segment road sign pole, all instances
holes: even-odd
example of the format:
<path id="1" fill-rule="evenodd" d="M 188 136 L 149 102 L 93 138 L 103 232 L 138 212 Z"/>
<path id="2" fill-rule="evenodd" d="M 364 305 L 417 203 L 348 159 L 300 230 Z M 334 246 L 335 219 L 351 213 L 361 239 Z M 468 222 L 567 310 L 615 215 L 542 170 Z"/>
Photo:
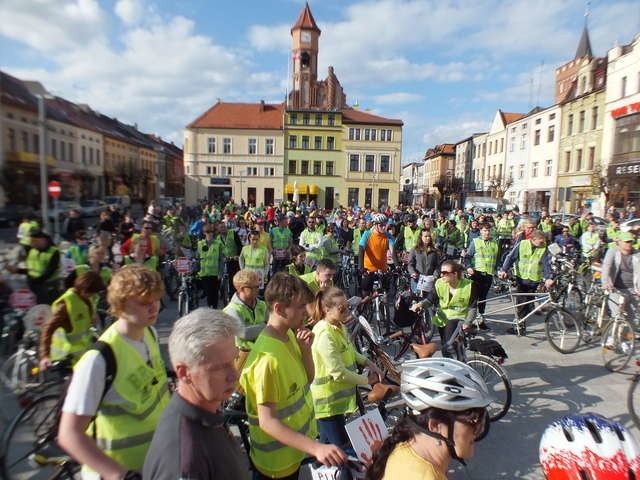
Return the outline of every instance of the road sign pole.
<path id="1" fill-rule="evenodd" d="M 53 199 L 54 205 L 54 240 L 56 244 L 59 244 L 60 240 L 60 227 L 59 222 L 58 201 L 58 197 L 54 195 Z"/>

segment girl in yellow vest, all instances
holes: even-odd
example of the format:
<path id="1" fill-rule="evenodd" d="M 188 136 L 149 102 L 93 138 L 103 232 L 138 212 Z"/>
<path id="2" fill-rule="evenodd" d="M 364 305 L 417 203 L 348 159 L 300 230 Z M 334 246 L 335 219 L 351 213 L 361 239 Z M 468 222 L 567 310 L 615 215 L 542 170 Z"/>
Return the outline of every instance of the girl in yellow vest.
<path id="1" fill-rule="evenodd" d="M 112 314 L 118 319 L 98 339 L 110 347 L 115 361 L 115 375 L 105 393 L 107 366 L 104 355 L 96 350 L 88 350 L 78 362 L 64 402 L 58 435 L 58 444 L 83 466 L 82 478 L 97 478 L 112 479 L 135 478 L 135 472 L 140 472 L 158 421 L 169 400 L 166 370 L 157 340 L 157 333 L 152 327 L 157 320 L 164 289 L 159 273 L 137 265 L 130 265 L 124 267 L 114 275 L 108 289 L 108 300 Z"/>
<path id="2" fill-rule="evenodd" d="M 315 457 L 321 463 L 334 466 L 343 464 L 346 460 L 346 454 L 336 445 L 326 445 L 315 440 L 317 431 L 309 385 L 314 380 L 314 367 L 312 353 L 313 333 L 302 327 L 307 317 L 307 307 L 313 300 L 312 293 L 302 280 L 280 271 L 271 280 L 265 290 L 265 299 L 269 308 L 269 319 L 265 328 L 258 337 L 245 364 L 240 379 L 240 384 L 245 393 L 251 443 L 250 457 L 256 469 L 255 479 L 297 479 L 302 460 L 308 455 Z"/>
<path id="3" fill-rule="evenodd" d="M 311 272 L 311 268 L 306 263 L 306 253 L 304 249 L 298 245 L 293 245 L 291 251 L 292 258 L 293 262 L 286 266 L 286 272 L 290 274 L 296 276 L 301 276 Z"/>
<path id="4" fill-rule="evenodd" d="M 86 272 L 76 278 L 73 287 L 69 289 L 52 304 L 52 315 L 41 329 L 39 348 L 39 368 L 44 371 L 51 366 L 52 361 L 62 360 L 70 357 L 75 361 L 93 342 L 91 327 L 97 324 L 97 315 L 91 298 L 106 288 L 99 274 L 92 272 Z"/>
<path id="5" fill-rule="evenodd" d="M 313 332 L 315 337 L 312 347 L 312 351 L 315 368 L 315 376 L 311 386 L 314 408 L 321 442 L 343 446 L 348 446 L 349 442 L 345 429 L 345 414 L 353 413 L 356 409 L 356 385 L 376 384 L 381 381 L 383 374 L 373 363 L 357 351 L 351 342 L 344 326 L 351 316 L 346 297 L 343 291 L 335 287 L 319 292 L 314 303 L 313 321 L 314 325 Z M 357 366 L 369 368 L 368 375 L 358 373 Z"/>
<path id="6" fill-rule="evenodd" d="M 253 230 L 249 235 L 249 244 L 243 247 L 239 257 L 239 261 L 240 269 L 246 269 L 258 272 L 260 276 L 261 289 L 264 288 L 269 267 L 269 253 L 266 248 L 259 246 L 259 232 Z"/>

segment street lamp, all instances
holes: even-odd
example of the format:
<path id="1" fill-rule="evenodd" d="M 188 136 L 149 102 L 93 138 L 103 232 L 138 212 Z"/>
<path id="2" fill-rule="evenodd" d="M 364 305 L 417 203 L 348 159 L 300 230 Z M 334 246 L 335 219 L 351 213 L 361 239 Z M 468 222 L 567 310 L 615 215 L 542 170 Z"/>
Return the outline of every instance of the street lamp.
<path id="1" fill-rule="evenodd" d="M 49 231 L 48 208 L 48 194 L 47 183 L 48 185 L 46 158 L 46 117 L 45 94 L 37 94 L 38 104 L 38 122 L 40 131 L 39 140 L 39 153 L 40 175 L 41 210 L 42 214 L 42 226 L 45 231 Z"/>
<path id="2" fill-rule="evenodd" d="M 240 171 L 239 175 L 239 179 L 237 182 L 240 186 L 240 194 L 241 200 L 240 204 L 242 204 L 243 198 L 243 184 L 247 182 L 243 179 L 243 177 L 241 171 Z M 248 207 L 248 204 L 247 205 Z"/>

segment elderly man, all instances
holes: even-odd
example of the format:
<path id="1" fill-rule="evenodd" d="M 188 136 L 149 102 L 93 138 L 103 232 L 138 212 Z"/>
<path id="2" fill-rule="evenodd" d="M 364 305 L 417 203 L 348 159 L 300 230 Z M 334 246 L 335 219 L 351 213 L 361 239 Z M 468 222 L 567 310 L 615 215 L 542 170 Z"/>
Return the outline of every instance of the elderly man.
<path id="1" fill-rule="evenodd" d="M 248 477 L 248 465 L 243 460 L 243 455 L 224 422 L 224 418 L 220 411 L 221 404 L 231 396 L 235 389 L 239 376 L 234 363 L 236 356 L 235 337 L 243 332 L 241 322 L 220 311 L 200 308 L 181 318 L 175 323 L 169 338 L 169 354 L 178 382 L 178 387 L 157 425 L 143 468 L 143 478 L 174 480 L 181 478 L 202 479 L 239 479 Z"/>

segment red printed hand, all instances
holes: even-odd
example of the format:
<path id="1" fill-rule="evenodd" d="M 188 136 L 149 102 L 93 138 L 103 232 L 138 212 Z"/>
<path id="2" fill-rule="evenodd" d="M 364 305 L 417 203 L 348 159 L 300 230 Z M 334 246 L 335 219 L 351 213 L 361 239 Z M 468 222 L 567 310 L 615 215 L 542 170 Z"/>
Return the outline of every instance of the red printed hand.
<path id="1" fill-rule="evenodd" d="M 383 442 L 382 432 L 381 431 L 379 425 L 367 419 L 363 419 L 363 423 L 359 428 L 360 433 L 364 438 L 371 451 L 371 456 L 379 449 Z M 372 457 L 367 456 L 364 452 L 361 456 L 362 461 L 368 465 L 372 464 Z"/>

